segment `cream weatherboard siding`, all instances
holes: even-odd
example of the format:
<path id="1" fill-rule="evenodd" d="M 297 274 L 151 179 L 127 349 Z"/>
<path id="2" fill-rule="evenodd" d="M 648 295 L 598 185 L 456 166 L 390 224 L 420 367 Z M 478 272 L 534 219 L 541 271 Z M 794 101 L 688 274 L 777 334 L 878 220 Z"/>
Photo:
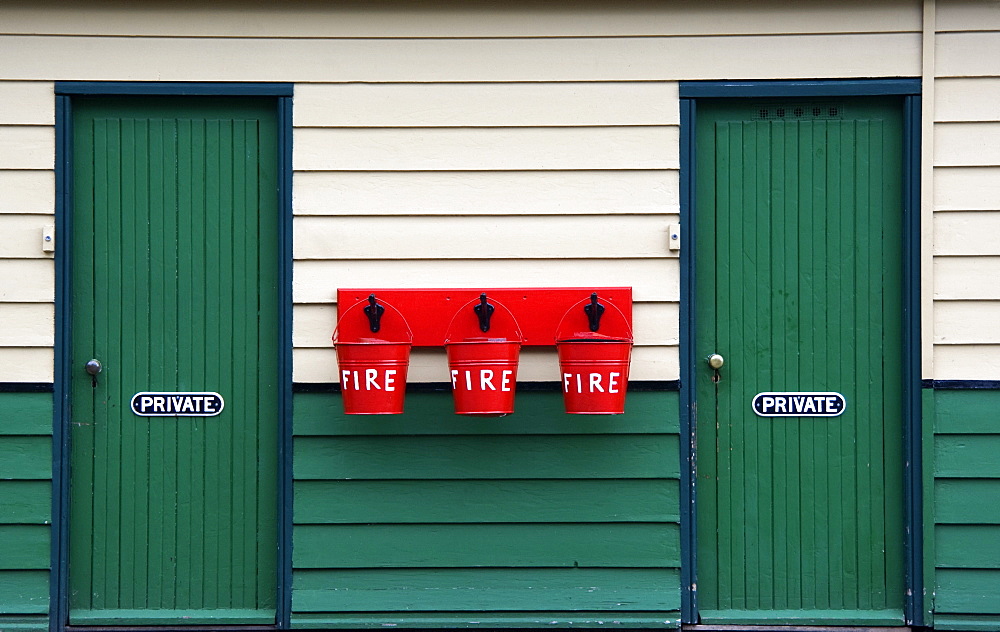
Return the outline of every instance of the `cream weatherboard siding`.
<path id="1" fill-rule="evenodd" d="M 1000 380 L 1000 339 L 996 326 L 1000 303 L 1000 183 L 1000 4 L 985 2 L 937 2 L 936 72 L 934 122 L 934 319 L 934 379 Z"/>
<path id="2" fill-rule="evenodd" d="M 667 247 L 667 230 L 679 212 L 679 80 L 737 78 L 751 79 L 920 75 L 920 3 L 900 1 L 855 7 L 760 3 L 561 7 L 514 6 L 499 12 L 483 4 L 441 3 L 432 11 L 399 6 L 318 8 L 308 3 L 167 10 L 23 5 L 4 8 L 0 102 L 19 106 L 0 115 L 0 139 L 19 150 L 0 156 L 0 179 L 13 184 L 14 200 L 0 201 L 4 213 L 52 213 L 52 80 L 294 82 L 294 379 L 299 382 L 335 382 L 335 355 L 328 342 L 335 322 L 335 290 L 341 286 L 442 287 L 633 285 L 638 342 L 631 377 L 642 380 L 677 380 L 679 260 Z M 15 289 L 0 292 L 0 301 L 52 302 L 51 262 L 16 239 L 0 261 Z M 33 346 L 3 352 L 28 363 L 33 380 L 51 380 L 51 352 L 37 335 L 18 339 Z M 411 381 L 446 380 L 443 355 L 427 349 L 414 358 Z M 552 353 L 535 352 L 522 363 L 521 380 L 556 380 Z M 51 330 L 51 320 L 30 318 L 36 327 Z M 6 222 L 22 232 L 31 226 L 19 219 Z"/>

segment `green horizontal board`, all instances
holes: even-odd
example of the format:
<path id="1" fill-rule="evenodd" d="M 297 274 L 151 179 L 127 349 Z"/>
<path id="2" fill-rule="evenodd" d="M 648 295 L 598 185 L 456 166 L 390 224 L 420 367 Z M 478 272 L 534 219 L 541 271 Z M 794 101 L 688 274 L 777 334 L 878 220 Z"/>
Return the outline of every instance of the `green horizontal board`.
<path id="1" fill-rule="evenodd" d="M 73 610 L 72 616 L 75 624 L 116 626 L 127 625 L 166 625 L 172 623 L 187 625 L 209 625 L 216 624 L 227 625 L 274 624 L 274 610 L 228 609 L 167 610 L 161 609 L 117 609 L 83 610 Z"/>
<path id="2" fill-rule="evenodd" d="M 41 524 L 50 522 L 52 485 L 50 481 L 10 481 L 0 480 L 0 524 Z"/>
<path id="3" fill-rule="evenodd" d="M 1000 569 L 1000 526 L 994 525 L 940 525 L 935 528 L 936 548 L 936 562 L 938 567 L 951 568 Z M 997 512 L 995 505 L 992 511 Z"/>
<path id="4" fill-rule="evenodd" d="M 981 433 L 990 434 L 997 433 L 1000 428 L 1000 390 L 942 390 L 935 392 L 935 431 L 939 433 L 965 434 Z"/>
<path id="5" fill-rule="evenodd" d="M 672 522 L 679 520 L 679 483 L 674 480 L 652 479 L 622 480 L 610 479 L 548 480 L 458 480 L 391 481 L 296 481 L 294 490 L 295 522 L 301 524 L 531 522 Z"/>
<path id="6" fill-rule="evenodd" d="M 0 570 L 27 570 L 36 569 L 41 570 L 48 569 L 50 565 L 50 527 L 43 525 L 0 525 Z"/>
<path id="7" fill-rule="evenodd" d="M 679 396 L 677 392 L 636 392 L 627 394 L 626 414 L 616 416 L 594 415 L 569 415 L 564 412 L 562 396 L 559 392 L 523 392 L 517 394 L 515 414 L 500 418 L 477 418 L 455 415 L 451 393 L 410 393 L 406 395 L 405 414 L 373 417 L 343 414 L 341 395 L 330 393 L 297 393 L 294 398 L 295 417 L 294 430 L 295 435 L 366 435 L 445 434 L 561 434 L 652 433 L 677 432 L 679 421 Z"/>
<path id="8" fill-rule="evenodd" d="M 942 524 L 1000 524 L 1000 487 L 1000 480 L 992 479 L 937 479 L 935 483 L 935 521 Z"/>
<path id="9" fill-rule="evenodd" d="M 541 524 L 300 526 L 295 529 L 293 544 L 293 565 L 297 568 L 367 568 L 538 567 L 678 567 L 680 563 L 679 526 L 674 524 Z"/>
<path id="10" fill-rule="evenodd" d="M 939 630 L 952 630 L 966 632 L 995 632 L 1000 629 L 1000 616 L 966 616 L 944 615 L 937 614 L 934 619 L 934 629 Z"/>
<path id="11" fill-rule="evenodd" d="M 49 572 L 44 570 L 19 570 L 15 571 L 0 571 L 0 615 L 15 614 L 47 614 L 49 609 Z"/>
<path id="12" fill-rule="evenodd" d="M 0 479 L 15 480 L 33 480 L 50 479 L 52 474 L 52 441 L 50 436 L 2 436 L 0 440 Z"/>
<path id="13" fill-rule="evenodd" d="M 699 610 L 702 624 L 749 625 L 787 625 L 820 626 L 843 625 L 862 626 L 902 626 L 904 622 L 903 609 L 871 610 L 829 610 L 822 610 L 761 610 L 757 611 L 737 610 Z"/>
<path id="14" fill-rule="evenodd" d="M 53 426 L 53 393 L 0 393 L 0 435 L 51 435 Z"/>
<path id="15" fill-rule="evenodd" d="M 0 616 L 0 629 L 4 632 L 47 632 L 49 628 L 48 618 L 43 616 L 21 617 L 23 616 Z"/>
<path id="16" fill-rule="evenodd" d="M 292 612 L 376 612 L 393 610 L 426 611 L 448 610 L 521 611 L 663 611 L 678 610 L 680 605 L 679 571 L 672 569 L 465 569 L 430 573 L 410 570 L 298 571 L 293 586 Z"/>
<path id="17" fill-rule="evenodd" d="M 935 609 L 936 613 L 953 614 L 1000 614 L 1000 570 L 942 569 L 936 571 L 936 586 Z"/>
<path id="18" fill-rule="evenodd" d="M 640 628 L 675 629 L 680 627 L 679 612 L 670 612 L 629 613 L 626 617 L 617 612 L 612 616 L 600 613 L 577 613 L 555 612 L 512 613 L 492 612 L 423 614 L 399 613 L 360 613 L 347 616 L 323 614 L 293 614 L 292 627 L 296 629 L 381 629 L 397 627 L 407 629 L 502 629 L 509 628 L 518 629 L 543 627 L 547 629 L 586 628 L 636 629 Z"/>
<path id="19" fill-rule="evenodd" d="M 1000 451 L 1000 435 L 963 434 L 961 435 L 936 435 L 935 440 L 935 475 L 941 477 L 970 478 L 1000 478 L 1000 458 L 996 458 Z"/>
<path id="20" fill-rule="evenodd" d="M 569 436 L 535 435 L 521 436 L 488 435 L 484 436 L 346 437 L 297 437 L 294 448 L 295 479 L 424 479 L 497 478 L 520 479 L 553 478 L 676 478 L 679 471 L 678 437 L 674 435 L 589 435 Z"/>

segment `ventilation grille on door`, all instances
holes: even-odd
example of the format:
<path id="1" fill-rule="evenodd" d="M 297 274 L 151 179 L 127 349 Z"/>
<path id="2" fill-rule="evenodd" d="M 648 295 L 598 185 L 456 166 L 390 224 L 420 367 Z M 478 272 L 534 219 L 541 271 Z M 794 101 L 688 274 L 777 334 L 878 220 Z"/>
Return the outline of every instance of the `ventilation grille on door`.
<path id="1" fill-rule="evenodd" d="M 761 105 L 754 109 L 754 118 L 761 120 L 779 120 L 838 119 L 844 116 L 844 107 L 840 105 L 828 104 L 792 104 Z"/>

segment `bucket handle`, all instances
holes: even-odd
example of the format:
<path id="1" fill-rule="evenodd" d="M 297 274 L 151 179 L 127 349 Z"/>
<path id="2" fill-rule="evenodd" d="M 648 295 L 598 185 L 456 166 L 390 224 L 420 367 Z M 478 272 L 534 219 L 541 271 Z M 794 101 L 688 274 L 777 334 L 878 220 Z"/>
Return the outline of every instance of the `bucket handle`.
<path id="1" fill-rule="evenodd" d="M 364 305 L 363 311 L 369 322 L 369 330 L 376 334 L 381 328 L 381 319 L 384 315 L 386 307 L 391 310 L 400 318 L 406 330 L 406 340 L 397 342 L 404 342 L 412 344 L 413 336 L 412 331 L 406 319 L 398 309 L 383 300 L 376 301 L 373 293 L 367 299 L 363 299 L 352 305 L 341 314 L 332 336 L 334 347 L 338 343 L 340 326 L 352 311 Z"/>
<path id="2" fill-rule="evenodd" d="M 444 344 L 449 344 L 452 342 L 451 337 L 454 326 L 457 320 L 469 306 L 474 306 L 475 314 L 480 323 L 480 329 L 486 333 L 489 329 L 489 321 L 495 312 L 494 309 L 488 309 L 483 308 L 484 305 L 490 308 L 499 307 L 503 309 L 510 316 L 513 323 L 517 338 L 517 340 L 511 340 L 511 342 L 523 343 L 524 338 L 517 321 L 512 311 L 500 302 L 495 299 L 489 299 L 492 303 L 486 303 L 486 293 L 484 292 L 477 298 L 473 299 L 465 304 L 455 313 L 450 322 L 445 337 Z"/>
<path id="3" fill-rule="evenodd" d="M 560 320 L 555 332 L 555 339 L 558 340 L 564 323 L 574 310 L 582 306 L 589 322 L 591 331 L 596 332 L 599 328 L 594 328 L 595 320 L 599 326 L 600 320 L 605 312 L 604 307 L 611 307 L 621 318 L 627 332 L 629 340 L 633 340 L 633 333 L 627 319 L 622 311 L 614 303 L 607 301 L 602 304 L 597 302 L 598 297 L 595 291 L 590 297 L 577 302 L 568 309 Z M 601 309 L 595 311 L 595 307 Z"/>

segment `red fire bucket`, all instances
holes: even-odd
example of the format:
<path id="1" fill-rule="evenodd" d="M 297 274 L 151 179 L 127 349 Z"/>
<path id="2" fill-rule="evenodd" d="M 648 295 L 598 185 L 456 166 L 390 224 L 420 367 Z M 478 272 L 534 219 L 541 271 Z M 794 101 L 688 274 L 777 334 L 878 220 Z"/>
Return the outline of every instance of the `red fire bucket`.
<path id="1" fill-rule="evenodd" d="M 570 414 L 623 414 L 624 410 L 633 340 L 628 321 L 619 309 L 610 303 L 604 303 L 609 307 L 600 328 L 609 333 L 590 331 L 586 312 L 581 308 L 588 303 L 597 304 L 590 298 L 573 306 L 564 317 L 557 331 L 556 343 L 559 360 L 565 411 Z"/>
<path id="2" fill-rule="evenodd" d="M 488 333 L 472 326 L 478 321 L 472 311 L 473 304 L 487 305 L 483 299 L 478 299 L 467 304 L 457 313 L 449 327 L 445 342 L 449 364 L 456 414 L 474 416 L 502 416 L 513 413 L 519 352 L 523 338 L 515 320 L 508 309 L 495 301 L 491 301 L 499 308 L 488 325 Z"/>
<path id="3" fill-rule="evenodd" d="M 338 372 L 345 414 L 357 415 L 399 414 L 403 413 L 408 364 L 413 334 L 402 315 L 390 305 L 369 298 L 352 306 L 342 314 L 333 338 L 338 358 Z M 372 323 L 371 316 L 366 318 L 368 311 L 378 312 L 377 326 Z M 358 310 L 367 303 L 369 307 Z"/>

